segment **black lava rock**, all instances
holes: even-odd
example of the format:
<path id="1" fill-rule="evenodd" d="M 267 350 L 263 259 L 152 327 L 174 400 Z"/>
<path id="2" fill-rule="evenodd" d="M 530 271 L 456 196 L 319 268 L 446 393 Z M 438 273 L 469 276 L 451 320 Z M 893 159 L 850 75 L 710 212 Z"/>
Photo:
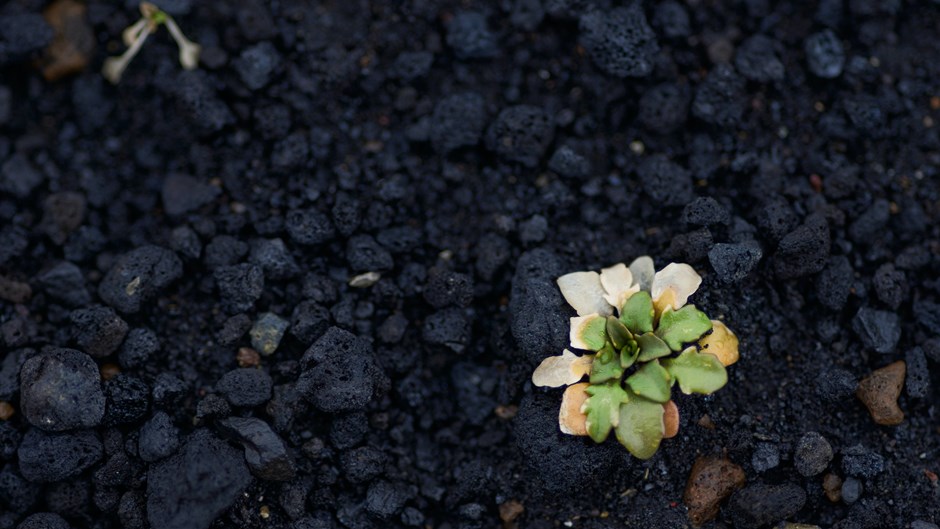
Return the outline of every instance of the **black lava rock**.
<path id="1" fill-rule="evenodd" d="M 781 279 L 791 279 L 817 273 L 825 267 L 829 258 L 831 246 L 829 227 L 824 217 L 818 214 L 809 215 L 803 225 L 788 234 L 780 241 L 774 259 L 774 266 L 777 277 Z"/>
<path id="2" fill-rule="evenodd" d="M 43 49 L 51 42 L 54 36 L 54 31 L 39 13 L 17 13 L 14 9 L 12 13 L 0 16 L 0 65 L 3 65 L 9 61 L 19 59 L 29 54 Z"/>
<path id="3" fill-rule="evenodd" d="M 385 472 L 385 465 L 389 459 L 382 451 L 370 446 L 364 446 L 358 448 L 343 452 L 341 456 L 341 463 L 346 479 L 350 482 L 355 484 L 368 482 L 381 475 Z"/>
<path id="4" fill-rule="evenodd" d="M 757 226 L 760 228 L 763 235 L 775 242 L 779 242 L 782 238 L 799 225 L 799 219 L 786 199 L 778 195 L 773 195 L 769 198 L 767 198 L 757 214 Z"/>
<path id="5" fill-rule="evenodd" d="M 721 281 L 725 283 L 736 283 L 746 278 L 759 262 L 763 254 L 759 245 L 753 241 L 749 243 L 717 243 L 708 253 L 709 262 Z"/>
<path id="6" fill-rule="evenodd" d="M 509 305 L 512 334 L 529 362 L 534 366 L 547 356 L 555 355 L 565 347 L 568 342 L 569 309 L 554 280 L 563 274 L 563 267 L 559 257 L 550 251 L 542 249 L 535 249 L 525 253 L 519 258 L 513 279 Z"/>
<path id="7" fill-rule="evenodd" d="M 819 301 L 826 307 L 836 311 L 840 310 L 845 306 L 853 284 L 855 280 L 854 271 L 846 256 L 832 256 L 826 268 L 817 276 L 816 291 Z"/>
<path id="8" fill-rule="evenodd" d="M 32 191 L 42 183 L 44 179 L 43 175 L 29 160 L 24 154 L 16 153 L 0 166 L 0 190 L 21 199 L 28 198 Z"/>
<path id="9" fill-rule="evenodd" d="M 817 432 L 806 432 L 799 440 L 796 447 L 794 455 L 794 464 L 798 472 L 805 477 L 809 477 L 817 475 L 825 469 L 833 458 L 833 451 L 831 445 L 822 435 Z"/>
<path id="10" fill-rule="evenodd" d="M 466 307 L 472 302 L 474 290 L 473 281 L 470 276 L 452 271 L 435 268 L 430 271 L 427 283 L 424 288 L 423 293 L 425 300 L 435 308 L 441 308 L 451 305 Z"/>
<path id="11" fill-rule="evenodd" d="M 34 428 L 29 430 L 24 437 L 17 453 L 20 471 L 25 478 L 31 482 L 46 483 L 61 481 L 79 474 L 99 461 L 103 455 L 103 447 L 97 435 L 92 430 L 80 430 L 63 433 L 48 433 Z"/>
<path id="12" fill-rule="evenodd" d="M 373 237 L 369 235 L 357 235 L 348 240 L 346 252 L 347 261 L 354 272 L 383 271 L 391 269 L 394 265 L 394 261 L 392 256 L 388 251 L 381 247 Z"/>
<path id="13" fill-rule="evenodd" d="M 323 335 L 330 326 L 331 316 L 330 311 L 325 307 L 311 300 L 307 300 L 298 304 L 295 308 L 292 315 L 289 332 L 301 342 L 305 345 L 309 345 L 316 339 Z"/>
<path id="14" fill-rule="evenodd" d="M 178 216 L 188 212 L 196 210 L 215 199 L 221 192 L 218 187 L 204 183 L 188 175 L 174 173 L 165 178 L 162 189 L 162 200 L 165 212 L 171 216 Z"/>
<path id="15" fill-rule="evenodd" d="M 122 256 L 106 275 L 98 287 L 99 296 L 110 306 L 123 313 L 136 313 L 140 311 L 142 304 L 154 297 L 182 275 L 182 262 L 172 251 L 156 246 L 142 246 Z"/>
<path id="16" fill-rule="evenodd" d="M 352 447 L 358 444 L 363 440 L 370 429 L 368 419 L 364 413 L 360 412 L 354 412 L 336 418 L 332 421 L 330 429 L 330 440 L 334 447 L 340 449 L 344 449 Z"/>
<path id="17" fill-rule="evenodd" d="M 430 138 L 435 150 L 442 154 L 447 154 L 459 148 L 476 145 L 479 141 L 485 127 L 486 121 L 485 103 L 483 97 L 476 93 L 466 92 L 448 96 L 438 102 L 431 117 L 430 130 Z"/>
<path id="18" fill-rule="evenodd" d="M 140 378 L 122 373 L 104 383 L 104 389 L 107 403 L 104 423 L 110 425 L 118 425 L 136 422 L 144 417 L 148 411 L 150 390 L 149 386 Z"/>
<path id="19" fill-rule="evenodd" d="M 857 378 L 850 372 L 841 368 L 830 368 L 819 373 L 815 380 L 815 392 L 822 399 L 828 402 L 836 402 L 848 398 L 855 393 L 858 383 Z"/>
<path id="20" fill-rule="evenodd" d="M 401 511 L 410 496 L 406 486 L 400 484 L 392 483 L 384 480 L 380 480 L 371 484 L 367 490 L 365 508 L 371 514 L 381 519 L 388 519 Z"/>
<path id="21" fill-rule="evenodd" d="M 813 74 L 824 79 L 833 79 L 839 76 L 842 72 L 845 61 L 845 53 L 840 39 L 832 30 L 826 29 L 818 33 L 811 35 L 806 39 L 804 47 L 806 55 L 808 67 Z"/>
<path id="22" fill-rule="evenodd" d="M 756 471 L 762 473 L 777 467 L 780 462 L 780 456 L 779 449 L 776 444 L 768 443 L 758 443 L 755 448 L 750 462 Z"/>
<path id="23" fill-rule="evenodd" d="M 271 377 L 264 370 L 255 368 L 238 368 L 225 373 L 215 387 L 234 407 L 250 407 L 262 405 L 271 398 L 273 383 Z"/>
<path id="24" fill-rule="evenodd" d="M 173 454 L 179 448 L 179 433 L 177 428 L 173 425 L 172 420 L 168 414 L 162 411 L 158 411 L 140 428 L 138 442 L 138 453 L 141 459 L 147 462 L 156 462 Z"/>
<path id="25" fill-rule="evenodd" d="M 13 465 L 8 464 L 2 467 L 0 471 L 0 505 L 14 513 L 26 513 L 33 510 L 42 492 L 42 487 L 38 484 L 32 483 L 23 478 Z"/>
<path id="26" fill-rule="evenodd" d="M 802 509 L 806 502 L 806 493 L 800 486 L 790 483 L 778 485 L 771 485 L 763 483 L 754 483 L 735 493 L 729 502 L 728 508 L 735 527 L 743 529 L 755 529 L 779 521 L 788 519 Z"/>
<path id="27" fill-rule="evenodd" d="M 327 215 L 313 208 L 306 209 L 294 209 L 289 211 L 285 219 L 285 225 L 288 233 L 293 241 L 302 245 L 316 245 L 324 243 L 334 238 L 336 234 L 332 221 Z"/>
<path id="28" fill-rule="evenodd" d="M 583 488 L 583 483 L 598 472 L 605 474 L 618 470 L 622 472 L 634 466 L 634 459 L 616 443 L 592 444 L 561 433 L 558 428 L 558 392 L 525 395 L 522 400 L 513 425 L 514 438 L 525 465 L 526 477 L 534 489 L 560 494 L 574 493 Z"/>
<path id="29" fill-rule="evenodd" d="M 498 54 L 497 37 L 488 27 L 486 18 L 481 12 L 467 11 L 460 11 L 454 15 L 453 19 L 446 26 L 446 41 L 459 59 L 481 59 L 494 57 Z"/>
<path id="30" fill-rule="evenodd" d="M 235 502 L 241 493 L 251 483 L 251 476 L 239 451 L 220 440 L 204 429 L 199 429 L 190 436 L 177 454 L 151 466 L 147 474 L 147 510 L 150 526 L 168 529 L 207 529 L 212 522 Z"/>
<path id="31" fill-rule="evenodd" d="M 66 520 L 59 515 L 54 513 L 37 513 L 29 516 L 22 521 L 17 527 L 17 529 L 72 529 Z"/>
<path id="32" fill-rule="evenodd" d="M 930 393 L 930 373 L 928 369 L 927 361 L 924 351 L 921 347 L 915 347 L 910 349 L 905 353 L 906 373 L 905 389 L 908 395 L 913 398 L 922 398 L 927 397 Z"/>
<path id="33" fill-rule="evenodd" d="M 644 77 L 653 72 L 655 57 L 659 50 L 655 34 L 649 26 L 640 3 L 632 2 L 628 6 L 615 8 L 609 11 L 590 10 L 579 19 L 580 41 L 589 54 L 594 63 L 605 73 L 618 77 Z"/>
<path id="34" fill-rule="evenodd" d="M 218 422 L 219 430 L 243 446 L 245 459 L 251 473 L 259 479 L 271 481 L 286 481 L 292 479 L 295 473 L 295 463 L 284 442 L 264 421 L 254 418 L 232 417 Z"/>
<path id="35" fill-rule="evenodd" d="M 868 450 L 861 445 L 857 445 L 844 449 L 842 455 L 842 469 L 847 475 L 856 477 L 871 478 L 879 474 L 884 471 L 884 457 L 877 453 Z"/>
<path id="36" fill-rule="evenodd" d="M 462 309 L 450 308 L 435 312 L 426 318 L 422 327 L 422 336 L 425 341 L 431 344 L 444 346 L 457 353 L 463 352 L 470 338 L 470 322 Z"/>
<path id="37" fill-rule="evenodd" d="M 654 8 L 654 13 L 651 22 L 653 26 L 664 36 L 671 39 L 675 39 L 685 37 L 689 35 L 691 31 L 690 22 L 688 13 L 682 3 L 675 0 L 667 0 L 657 4 Z"/>
<path id="38" fill-rule="evenodd" d="M 897 313 L 872 309 L 868 307 L 862 307 L 856 314 L 852 322 L 852 328 L 862 341 L 865 346 L 882 354 L 892 353 L 901 337 L 900 319 Z"/>
<path id="39" fill-rule="evenodd" d="M 170 245 L 171 249 L 184 257 L 193 260 L 198 259 L 202 253 L 202 243 L 197 233 L 190 227 L 185 225 L 174 228 L 171 234 L 171 238 Z"/>
<path id="40" fill-rule="evenodd" d="M 222 300 L 223 308 L 230 313 L 236 313 L 250 310 L 264 291 L 264 275 L 262 270 L 259 266 L 248 263 L 243 263 L 238 265 L 224 266 L 216 269 L 213 275 Z"/>
<path id="41" fill-rule="evenodd" d="M 784 79 L 785 69 L 775 50 L 781 45 L 772 39 L 761 34 L 757 34 L 743 41 L 737 49 L 735 56 L 735 68 L 749 80 L 764 83 Z"/>
<path id="42" fill-rule="evenodd" d="M 268 84 L 272 75 L 281 63 L 281 57 L 274 45 L 266 41 L 244 49 L 234 62 L 234 66 L 245 86 L 252 90 L 258 90 Z"/>
<path id="43" fill-rule="evenodd" d="M 159 340 L 155 332 L 149 329 L 141 328 L 137 328 L 129 331 L 124 341 L 118 354 L 118 361 L 122 368 L 129 369 L 133 369 L 140 368 L 146 365 L 151 356 L 159 350 L 160 346 Z"/>
<path id="44" fill-rule="evenodd" d="M 843 483 L 841 489 L 841 497 L 842 501 L 849 505 L 853 504 L 861 497 L 863 490 L 862 483 L 857 479 L 853 477 L 847 477 Z"/>
<path id="45" fill-rule="evenodd" d="M 906 276 L 903 271 L 897 270 L 892 263 L 886 263 L 877 269 L 873 278 L 873 284 L 876 294 L 880 300 L 893 310 L 897 309 L 907 296 L 908 288 Z"/>
<path id="46" fill-rule="evenodd" d="M 730 224 L 730 215 L 727 209 L 722 206 L 718 201 L 710 197 L 697 197 L 686 205 L 682 213 L 682 220 L 688 224 L 699 226 L 710 226 L 718 224 Z"/>
<path id="47" fill-rule="evenodd" d="M 398 55 L 391 67 L 391 74 L 396 77 L 405 80 L 411 80 L 423 77 L 429 72 L 434 60 L 434 56 L 431 52 L 425 51 L 405 51 Z"/>
<path id="48" fill-rule="evenodd" d="M 664 83 L 653 87 L 644 92 L 640 99 L 637 119 L 648 131 L 660 134 L 667 134 L 676 130 L 686 122 L 688 114 L 691 97 L 690 91 L 687 86 L 669 83 Z"/>
<path id="49" fill-rule="evenodd" d="M 73 325 L 73 338 L 80 348 L 90 355 L 96 358 L 103 358 L 115 352 L 121 345 L 128 331 L 128 324 L 110 308 L 96 305 L 88 308 L 75 310 L 70 315 L 70 319 Z"/>
<path id="50" fill-rule="evenodd" d="M 890 203 L 884 199 L 878 199 L 849 226 L 848 233 L 850 239 L 854 242 L 864 245 L 869 245 L 874 241 L 879 239 L 878 233 L 884 229 L 890 218 Z"/>
<path id="51" fill-rule="evenodd" d="M 489 127 L 486 138 L 487 148 L 506 161 L 516 162 L 530 168 L 536 167 L 554 138 L 554 121 L 540 108 L 529 105 L 518 105 L 503 109 L 493 124 Z"/>
<path id="52" fill-rule="evenodd" d="M 293 278 L 299 274 L 300 268 L 296 261 L 287 248 L 282 239 L 256 239 L 251 242 L 250 249 L 249 261 L 260 266 L 264 273 L 265 278 L 275 280 L 283 280 Z"/>
<path id="53" fill-rule="evenodd" d="M 313 344 L 305 353 L 301 361 L 302 373 L 299 385 L 308 401 L 320 410 L 332 413 L 364 409 L 373 396 L 375 389 L 375 380 L 378 369 L 374 359 L 371 344 L 347 331 L 332 326 L 328 331 Z"/>
<path id="54" fill-rule="evenodd" d="M 204 259 L 205 266 L 211 270 L 223 266 L 227 266 L 239 263 L 248 253 L 249 249 L 249 245 L 235 237 L 225 234 L 216 236 L 205 246 Z"/>
<path id="55" fill-rule="evenodd" d="M 579 154 L 567 145 L 564 145 L 555 150 L 548 162 L 548 168 L 564 177 L 573 178 L 583 178 L 589 175 L 591 170 L 590 163 L 585 157 Z"/>
<path id="56" fill-rule="evenodd" d="M 692 104 L 692 111 L 693 115 L 704 122 L 722 127 L 730 127 L 736 125 L 741 119 L 744 113 L 747 101 L 745 80 L 726 64 L 721 63 L 709 72 L 705 79 L 697 88 Z"/>
<path id="57" fill-rule="evenodd" d="M 59 348 L 48 348 L 26 360 L 20 372 L 20 406 L 25 417 L 33 426 L 50 431 L 59 431 L 97 426 L 102 420 L 105 410 L 105 398 L 100 385 L 99 368 L 89 356 L 76 350 Z"/>
<path id="58" fill-rule="evenodd" d="M 656 154 L 644 160 L 637 169 L 637 173 L 644 191 L 655 201 L 666 206 L 677 206 L 685 204 L 691 201 L 693 197 L 692 178 L 688 170 L 669 160 L 664 154 Z"/>
<path id="59" fill-rule="evenodd" d="M 36 279 L 43 290 L 52 298 L 72 307 L 77 307 L 91 304 L 91 295 L 85 285 L 85 280 L 79 267 L 70 262 L 62 262 L 39 274 Z"/>
<path id="60" fill-rule="evenodd" d="M 491 280 L 496 272 L 508 261 L 512 251 L 511 245 L 506 238 L 494 233 L 489 233 L 482 236 L 477 244 L 475 268 L 480 277 L 487 281 Z"/>

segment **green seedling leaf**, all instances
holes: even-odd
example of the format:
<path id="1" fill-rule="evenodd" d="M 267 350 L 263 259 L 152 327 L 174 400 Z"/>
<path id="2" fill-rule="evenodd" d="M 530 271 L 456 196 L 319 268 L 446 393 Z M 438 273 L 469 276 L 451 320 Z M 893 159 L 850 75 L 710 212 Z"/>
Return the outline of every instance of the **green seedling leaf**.
<path id="1" fill-rule="evenodd" d="M 600 384 L 611 380 L 615 380 L 619 381 L 623 374 L 624 369 L 621 364 L 619 355 L 615 352 L 609 341 L 595 356 L 591 369 L 589 381 L 593 384 Z"/>
<path id="2" fill-rule="evenodd" d="M 642 364 L 637 371 L 626 379 L 627 384 L 635 395 L 660 403 L 669 402 L 671 395 L 672 377 L 668 371 L 660 365 L 657 359 L 649 362 Z"/>
<path id="3" fill-rule="evenodd" d="M 578 349 L 596 351 L 600 351 L 604 346 L 607 341 L 607 335 L 606 330 L 607 322 L 606 318 L 597 314 L 592 314 L 581 317 L 574 317 L 570 319 L 570 342 L 572 347 Z"/>
<path id="4" fill-rule="evenodd" d="M 615 434 L 618 440 L 631 454 L 640 459 L 645 460 L 651 458 L 656 452 L 664 435 L 664 424 L 663 420 L 664 410 L 663 406 L 659 403 L 631 395 L 627 401 L 620 406 L 618 423 L 616 427 Z"/>
<path id="5" fill-rule="evenodd" d="M 620 319 L 629 330 L 635 334 L 640 334 L 653 331 L 654 310 L 651 298 L 649 292 L 641 291 L 634 294 L 626 301 L 621 310 L 620 315 Z"/>
<path id="6" fill-rule="evenodd" d="M 621 350 L 620 355 L 620 361 L 621 367 L 625 370 L 633 365 L 637 360 L 640 352 L 637 347 L 632 347 L 628 346 Z"/>
<path id="7" fill-rule="evenodd" d="M 640 352 L 638 360 L 641 362 L 647 362 L 654 359 L 670 355 L 672 351 L 667 344 L 653 333 L 647 333 L 640 336 L 636 339 Z"/>
<path id="8" fill-rule="evenodd" d="M 627 393 L 620 385 L 618 380 L 605 384 L 591 385 L 584 390 L 589 396 L 582 408 L 586 416 L 586 428 L 589 436 L 597 443 L 601 443 L 608 437 L 610 430 L 618 425 L 621 417 L 620 412 L 621 404 L 625 403 L 630 399 Z"/>
<path id="9" fill-rule="evenodd" d="M 682 392 L 686 394 L 696 393 L 703 394 L 711 394 L 727 384 L 727 373 L 723 365 L 714 354 L 698 352 L 695 347 L 688 347 L 677 357 L 663 360 L 663 365 L 677 381 Z"/>
<path id="10" fill-rule="evenodd" d="M 659 324 L 655 334 L 659 337 L 674 351 L 679 351 L 685 343 L 697 341 L 703 334 L 712 328 L 712 324 L 707 315 L 697 309 L 692 305 L 687 305 L 677 310 L 666 309 L 661 315 Z"/>
<path id="11" fill-rule="evenodd" d="M 607 336 L 617 351 L 621 350 L 631 341 L 633 341 L 633 336 L 624 324 L 614 316 L 608 316 L 606 320 L 606 328 Z"/>

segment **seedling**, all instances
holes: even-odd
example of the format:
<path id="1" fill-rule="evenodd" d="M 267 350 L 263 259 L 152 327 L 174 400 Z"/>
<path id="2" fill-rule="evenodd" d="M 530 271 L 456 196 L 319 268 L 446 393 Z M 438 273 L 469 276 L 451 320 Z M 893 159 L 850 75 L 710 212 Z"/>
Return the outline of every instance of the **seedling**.
<path id="1" fill-rule="evenodd" d="M 179 48 L 179 61 L 184 69 L 191 70 L 197 67 L 201 47 L 185 37 L 171 16 L 149 2 L 141 2 L 139 6 L 142 18 L 122 32 L 122 40 L 128 48 L 121 56 L 107 58 L 104 63 L 102 73 L 112 84 L 117 84 L 130 62 L 138 53 L 149 35 L 155 32 L 162 25 L 166 26 L 171 36 L 176 42 Z"/>
<path id="2" fill-rule="evenodd" d="M 600 272 L 575 272 L 560 277 L 557 282 L 564 297 L 579 315 L 570 319 L 570 348 L 585 352 L 579 355 L 566 348 L 561 355 L 546 358 L 533 373 L 532 380 L 535 385 L 545 387 L 569 386 L 563 394 L 559 418 L 560 430 L 566 434 L 590 436 L 597 444 L 605 441 L 613 429 L 618 441 L 637 458 L 649 459 L 656 453 L 662 439 L 674 436 L 678 430 L 678 409 L 671 399 L 671 389 L 677 382 L 682 393 L 712 394 L 727 383 L 726 367 L 736 362 L 739 356 L 737 338 L 721 321 L 711 319 L 686 300 L 700 287 L 701 278 L 690 265 L 672 263 L 656 273 L 652 258 L 644 255 L 627 266 L 621 263 Z"/>

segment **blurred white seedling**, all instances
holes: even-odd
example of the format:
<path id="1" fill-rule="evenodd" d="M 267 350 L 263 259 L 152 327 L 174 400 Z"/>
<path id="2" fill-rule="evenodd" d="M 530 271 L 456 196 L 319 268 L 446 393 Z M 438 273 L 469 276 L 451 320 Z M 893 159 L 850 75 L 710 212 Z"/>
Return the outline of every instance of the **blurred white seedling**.
<path id="1" fill-rule="evenodd" d="M 200 46 L 186 38 L 172 17 L 149 2 L 141 2 L 139 8 L 142 16 L 138 21 L 124 30 L 122 34 L 122 40 L 128 48 L 122 56 L 110 57 L 104 63 L 102 72 L 105 78 L 114 84 L 118 83 L 130 62 L 139 52 L 147 38 L 162 25 L 166 26 L 171 36 L 176 42 L 179 48 L 179 60 L 184 69 L 189 70 L 196 68 L 201 50 Z"/>

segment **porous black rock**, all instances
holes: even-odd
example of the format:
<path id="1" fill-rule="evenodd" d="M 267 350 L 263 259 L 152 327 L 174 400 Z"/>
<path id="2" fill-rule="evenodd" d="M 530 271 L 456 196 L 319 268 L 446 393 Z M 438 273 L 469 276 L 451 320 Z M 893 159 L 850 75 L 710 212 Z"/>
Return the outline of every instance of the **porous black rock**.
<path id="1" fill-rule="evenodd" d="M 83 351 L 96 358 L 101 358 L 111 355 L 120 347 L 128 331 L 128 324 L 110 307 L 96 305 L 87 308 L 77 309 L 70 313 L 70 319 L 73 325 L 73 336 L 76 343 Z"/>
<path id="2" fill-rule="evenodd" d="M 251 483 L 251 475 L 240 452 L 204 429 L 199 429 L 187 438 L 182 448 L 174 455 L 151 466 L 147 473 L 147 513 L 150 527 L 168 529 L 207 529 L 216 518 L 236 501 L 241 493 Z"/>
<path id="3" fill-rule="evenodd" d="M 802 435 L 797 443 L 794 455 L 794 464 L 797 470 L 803 477 L 811 477 L 819 474 L 826 468 L 833 457 L 833 450 L 827 439 L 817 432 L 808 432 Z"/>
<path id="4" fill-rule="evenodd" d="M 464 92 L 450 95 L 440 100 L 435 107 L 431 117 L 430 130 L 430 139 L 433 146 L 439 153 L 446 154 L 459 148 L 476 145 L 479 141 L 486 124 L 485 102 L 482 96 L 473 92 Z"/>
<path id="5" fill-rule="evenodd" d="M 52 433 L 33 428 L 26 433 L 17 452 L 20 472 L 30 482 L 45 483 L 61 481 L 79 474 L 99 461 L 104 454 L 102 444 L 97 435 L 91 430 L 80 430 Z"/>
<path id="6" fill-rule="evenodd" d="M 487 148 L 506 161 L 519 163 L 528 168 L 536 167 L 554 138 L 554 123 L 550 117 L 543 109 L 530 105 L 517 105 L 503 109 L 494 122 L 488 129 L 486 139 Z"/>
<path id="7" fill-rule="evenodd" d="M 58 514 L 47 512 L 43 512 L 30 515 L 17 525 L 17 529 L 72 529 L 67 521 Z"/>
<path id="8" fill-rule="evenodd" d="M 845 60 L 845 53 L 839 37 L 830 29 L 826 29 L 820 32 L 811 35 L 805 40 L 804 47 L 808 66 L 811 72 L 818 77 L 826 79 L 834 79 L 842 73 Z"/>
<path id="9" fill-rule="evenodd" d="M 806 502 L 806 492 L 798 485 L 791 483 L 772 485 L 759 482 L 751 484 L 734 494 L 728 504 L 728 510 L 735 527 L 743 529 L 756 529 L 781 520 L 787 520 L 802 509 Z"/>
<path id="10" fill-rule="evenodd" d="M 778 279 L 791 279 L 801 277 L 819 272 L 825 267 L 829 258 L 831 247 L 831 243 L 829 227 L 824 216 L 817 214 L 808 216 L 803 224 L 785 236 L 780 242 L 774 257 L 774 268 Z"/>
<path id="11" fill-rule="evenodd" d="M 528 362 L 535 366 L 547 356 L 558 354 L 568 343 L 568 320 L 570 311 L 554 280 L 563 274 L 563 266 L 559 257 L 551 251 L 544 249 L 535 249 L 524 253 L 518 260 L 516 269 L 512 282 L 509 307 L 512 333 L 520 349 Z"/>
<path id="12" fill-rule="evenodd" d="M 709 72 L 702 83 L 698 86 L 691 107 L 693 115 L 704 122 L 721 127 L 730 127 L 739 123 L 744 114 L 747 100 L 745 79 L 741 76 L 729 65 L 721 63 Z"/>
<path id="13" fill-rule="evenodd" d="M 221 192 L 218 187 L 202 182 L 191 176 L 177 173 L 172 173 L 164 179 L 161 193 L 164 210 L 169 216 L 178 216 L 197 209 L 215 199 Z"/>
<path id="14" fill-rule="evenodd" d="M 691 201 L 693 196 L 692 179 L 691 174 L 687 169 L 672 161 L 662 154 L 656 154 L 645 159 L 637 168 L 637 172 L 642 188 L 656 202 L 666 206 L 677 206 L 685 204 Z"/>
<path id="15" fill-rule="evenodd" d="M 101 282 L 98 291 L 99 295 L 106 303 L 120 312 L 133 314 L 139 312 L 143 304 L 156 296 L 172 283 L 182 276 L 182 261 L 171 251 L 158 246 L 149 245 L 140 247 L 123 255 L 109 271 Z"/>
<path id="16" fill-rule="evenodd" d="M 375 362 L 371 345 L 366 341 L 349 332 L 337 327 L 332 327 L 307 349 L 301 360 L 302 373 L 298 385 L 308 401 L 322 411 L 333 413 L 364 409 L 372 398 L 376 388 L 375 380 L 378 368 Z"/>
<path id="17" fill-rule="evenodd" d="M 659 49 L 655 34 L 647 23 L 647 19 L 639 2 L 631 2 L 629 5 L 612 9 L 608 11 L 590 10 L 581 16 L 579 22 L 579 39 L 595 64 L 605 73 L 618 77 L 644 77 L 653 72 L 655 56 Z"/>
<path id="18" fill-rule="evenodd" d="M 162 411 L 158 411 L 140 428 L 138 440 L 138 453 L 141 459 L 150 463 L 158 461 L 172 455 L 179 448 L 179 432 L 169 415 Z"/>
<path id="19" fill-rule="evenodd" d="M 720 280 L 725 283 L 736 283 L 745 279 L 758 264 L 763 254 L 761 247 L 755 241 L 746 243 L 716 243 L 708 253 L 709 262 Z"/>
<path id="20" fill-rule="evenodd" d="M 43 290 L 51 297 L 71 307 L 77 307 L 88 305 L 91 301 L 91 295 L 85 285 L 85 280 L 80 268 L 71 262 L 64 261 L 40 273 L 36 279 Z"/>
<path id="21" fill-rule="evenodd" d="M 150 388 L 144 380 L 138 377 L 124 373 L 120 373 L 104 383 L 104 389 L 106 400 L 106 411 L 103 422 L 108 425 L 117 425 L 137 422 L 145 416 L 149 407 Z"/>
<path id="22" fill-rule="evenodd" d="M 20 406 L 25 417 L 34 426 L 49 431 L 59 431 L 94 427 L 100 423 L 105 413 L 105 397 L 102 391 L 98 367 L 89 356 L 76 350 L 60 348 L 48 348 L 26 360 L 20 371 Z"/>
<path id="23" fill-rule="evenodd" d="M 287 481 L 294 477 L 296 470 L 293 458 L 284 442 L 271 428 L 268 424 L 260 419 L 252 417 L 231 417 L 218 422 L 218 427 L 221 432 L 243 446 L 245 459 L 249 469 L 254 476 L 260 479 L 271 481 Z"/>
<path id="24" fill-rule="evenodd" d="M 900 318 L 897 313 L 874 309 L 867 307 L 862 307 L 856 314 L 852 321 L 852 328 L 859 337 L 865 346 L 882 354 L 887 354 L 893 351 L 901 337 Z"/>
<path id="25" fill-rule="evenodd" d="M 235 313 L 247 311 L 251 309 L 264 290 L 264 273 L 260 266 L 248 263 L 242 263 L 237 265 L 223 266 L 216 269 L 213 275 L 221 297 L 223 308 L 230 313 Z"/>
<path id="26" fill-rule="evenodd" d="M 273 384 L 271 376 L 262 369 L 245 367 L 233 369 L 225 374 L 216 385 L 216 389 L 235 407 L 250 407 L 262 405 L 271 398 Z"/>

